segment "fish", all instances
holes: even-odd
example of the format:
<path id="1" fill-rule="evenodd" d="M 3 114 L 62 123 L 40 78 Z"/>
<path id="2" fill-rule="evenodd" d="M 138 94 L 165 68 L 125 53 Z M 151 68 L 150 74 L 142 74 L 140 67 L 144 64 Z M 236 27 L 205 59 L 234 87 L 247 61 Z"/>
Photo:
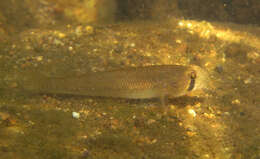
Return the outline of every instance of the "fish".
<path id="1" fill-rule="evenodd" d="M 89 72 L 82 75 L 67 77 L 50 77 L 38 74 L 39 75 L 34 75 L 34 80 L 29 80 L 24 89 L 39 93 L 58 94 L 65 94 L 76 95 L 105 97 L 118 98 L 137 99 L 160 98 L 163 104 L 166 97 L 173 98 L 185 95 L 191 92 L 205 88 L 208 79 L 206 71 L 197 65 L 186 66 L 178 65 L 151 65 L 153 66 L 135 67 L 131 67 L 109 71 Z"/>

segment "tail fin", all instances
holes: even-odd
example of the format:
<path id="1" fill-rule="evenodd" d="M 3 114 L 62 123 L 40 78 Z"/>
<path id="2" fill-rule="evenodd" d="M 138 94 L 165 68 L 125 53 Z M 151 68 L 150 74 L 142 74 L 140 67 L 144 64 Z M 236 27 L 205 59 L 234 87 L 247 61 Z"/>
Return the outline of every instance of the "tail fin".
<path id="1" fill-rule="evenodd" d="M 0 80 L 0 94 L 5 94 L 24 93 L 26 94 L 31 93 L 29 94 L 34 93 L 39 91 L 40 87 L 48 77 L 42 73 L 34 71 L 23 71 L 14 73 L 11 76 L 10 74 Z"/>

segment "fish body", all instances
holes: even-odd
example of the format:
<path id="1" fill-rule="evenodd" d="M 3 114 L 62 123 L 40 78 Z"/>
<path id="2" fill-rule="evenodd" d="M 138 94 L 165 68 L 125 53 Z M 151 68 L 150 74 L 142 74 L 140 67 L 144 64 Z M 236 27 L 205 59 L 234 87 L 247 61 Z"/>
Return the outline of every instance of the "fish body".
<path id="1" fill-rule="evenodd" d="M 66 94 L 79 95 L 93 96 L 112 97 L 119 98 L 140 99 L 162 97 L 176 97 L 184 95 L 190 92 L 204 87 L 205 79 L 205 71 L 198 66 L 163 65 L 158 66 L 150 66 L 129 68 L 111 71 L 99 72 L 90 72 L 83 75 L 70 77 L 41 77 L 41 75 L 37 75 L 37 80 L 31 80 L 25 89 L 40 93 Z"/>

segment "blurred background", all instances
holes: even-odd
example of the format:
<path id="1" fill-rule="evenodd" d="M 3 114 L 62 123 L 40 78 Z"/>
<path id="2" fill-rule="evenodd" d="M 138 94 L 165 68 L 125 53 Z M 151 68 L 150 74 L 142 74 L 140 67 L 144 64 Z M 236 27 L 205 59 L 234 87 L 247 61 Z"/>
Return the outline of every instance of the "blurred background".
<path id="1" fill-rule="evenodd" d="M 203 0 L 170 0 L 127 0 L 123 1 L 117 0 L 69 0 L 71 1 L 63 0 L 40 0 L 36 1 L 26 0 L 21 1 L 15 0 L 9 1 L 3 0 L 0 5 L 1 12 L 0 16 L 2 34 L 12 32 L 12 29 L 18 31 L 26 28 L 39 27 L 47 27 L 51 25 L 53 26 L 61 24 L 71 23 L 86 24 L 92 22 L 114 22 L 123 21 L 142 20 L 155 19 L 160 20 L 172 17 L 198 19 L 203 20 L 227 22 L 232 22 L 242 24 L 259 24 L 259 0 L 221 0 L 217 1 Z"/>
<path id="2" fill-rule="evenodd" d="M 20 159 L 68 159 L 180 159 L 260 159 L 260 10 L 260 0 L 254 0 L 36 0 L 1 0 L 0 5 L 0 159 L 7 159 L 15 158 Z M 85 97 L 72 95 L 66 96 L 55 94 L 40 94 L 23 90 L 28 84 L 28 77 L 44 75 L 48 77 L 77 77 L 90 71 L 97 72 L 121 68 L 157 65 L 171 65 L 173 64 L 189 66 L 195 64 L 206 70 L 209 74 L 208 89 L 193 96 L 186 96 L 169 100 L 168 104 L 164 107 L 156 100 L 135 100 Z M 30 84 L 36 81 L 31 79 Z"/>

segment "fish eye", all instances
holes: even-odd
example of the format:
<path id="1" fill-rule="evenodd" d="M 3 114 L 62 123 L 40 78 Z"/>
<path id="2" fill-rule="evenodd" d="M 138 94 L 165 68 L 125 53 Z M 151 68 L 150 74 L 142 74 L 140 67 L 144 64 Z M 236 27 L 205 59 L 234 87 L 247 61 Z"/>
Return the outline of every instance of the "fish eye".
<path id="1" fill-rule="evenodd" d="M 190 79 L 191 77 L 189 86 L 188 88 L 188 91 L 192 91 L 195 86 L 196 72 L 194 71 L 193 70 L 190 74 Z"/>
<path id="2" fill-rule="evenodd" d="M 193 70 L 190 74 L 190 78 L 192 79 L 196 79 L 196 75 L 197 76 L 195 71 Z"/>

